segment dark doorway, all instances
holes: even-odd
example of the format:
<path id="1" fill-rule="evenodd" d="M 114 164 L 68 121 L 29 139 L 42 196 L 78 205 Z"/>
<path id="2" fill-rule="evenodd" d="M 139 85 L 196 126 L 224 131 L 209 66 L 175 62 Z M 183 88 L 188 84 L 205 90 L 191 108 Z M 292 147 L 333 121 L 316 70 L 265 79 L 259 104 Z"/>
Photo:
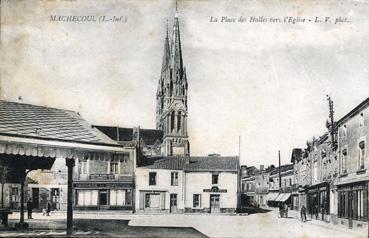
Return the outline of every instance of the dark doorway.
<path id="1" fill-rule="evenodd" d="M 99 198 L 99 202 L 100 206 L 107 206 L 108 204 L 107 190 L 101 190 L 100 193 Z"/>
<path id="2" fill-rule="evenodd" d="M 39 188 L 32 188 L 32 196 L 33 208 L 35 209 L 39 209 Z"/>

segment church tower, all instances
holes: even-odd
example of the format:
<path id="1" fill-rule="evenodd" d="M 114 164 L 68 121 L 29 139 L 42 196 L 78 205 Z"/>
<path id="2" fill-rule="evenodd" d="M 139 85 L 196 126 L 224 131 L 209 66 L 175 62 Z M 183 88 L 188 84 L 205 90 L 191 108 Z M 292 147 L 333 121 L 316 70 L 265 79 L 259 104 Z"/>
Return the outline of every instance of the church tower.
<path id="1" fill-rule="evenodd" d="M 189 144 L 187 130 L 187 118 L 188 114 L 187 99 L 187 93 L 188 87 L 186 75 L 186 70 L 183 66 L 182 51 L 181 46 L 179 25 L 177 8 L 176 11 L 172 35 L 169 41 L 168 28 L 168 23 L 164 45 L 164 53 L 162 62 L 161 75 L 159 80 L 156 98 L 157 102 L 156 119 L 156 129 L 163 131 L 163 141 L 161 150 L 163 155 L 167 156 L 176 155 L 189 155 Z"/>

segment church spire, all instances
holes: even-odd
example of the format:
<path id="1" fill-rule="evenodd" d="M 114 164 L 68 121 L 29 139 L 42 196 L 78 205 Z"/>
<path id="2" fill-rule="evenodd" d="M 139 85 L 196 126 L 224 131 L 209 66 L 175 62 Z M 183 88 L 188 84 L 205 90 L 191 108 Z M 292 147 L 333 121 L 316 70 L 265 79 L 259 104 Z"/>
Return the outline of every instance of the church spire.
<path id="1" fill-rule="evenodd" d="M 168 22 L 167 20 L 167 24 L 166 35 L 164 45 L 164 51 L 162 65 L 162 72 L 166 70 L 169 65 L 170 61 L 170 48 L 169 44 L 168 27 Z"/>
<path id="2" fill-rule="evenodd" d="M 176 11 L 174 19 L 173 31 L 172 38 L 171 46 L 172 46 L 171 50 L 172 56 L 171 58 L 174 72 L 179 74 L 180 78 L 182 76 L 183 72 L 183 65 L 182 54 L 180 36 L 178 13 L 177 0 L 176 2 Z"/>

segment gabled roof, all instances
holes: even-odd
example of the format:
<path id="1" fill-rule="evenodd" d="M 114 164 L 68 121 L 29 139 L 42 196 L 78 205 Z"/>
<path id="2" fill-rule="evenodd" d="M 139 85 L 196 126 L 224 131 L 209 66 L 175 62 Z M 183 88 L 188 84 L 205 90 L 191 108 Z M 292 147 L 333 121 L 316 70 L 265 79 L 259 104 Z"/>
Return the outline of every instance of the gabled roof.
<path id="1" fill-rule="evenodd" d="M 239 168 L 239 161 L 238 157 L 213 156 L 206 156 L 204 157 L 190 157 L 189 163 L 185 164 L 185 171 L 228 171 L 237 172 Z"/>
<path id="2" fill-rule="evenodd" d="M 95 125 L 94 127 L 95 127 L 106 135 L 110 138 L 116 141 L 132 141 L 136 139 L 134 134 L 136 129 L 132 128 L 126 128 L 107 126 L 99 126 Z M 154 145 L 158 140 L 161 144 L 163 137 L 163 131 L 161 130 L 149 129 L 140 129 L 142 128 L 136 130 L 139 131 L 139 135 L 140 141 L 141 141 L 146 145 Z"/>
<path id="3" fill-rule="evenodd" d="M 53 108 L 0 100 L 0 134 L 13 136 L 35 138 L 54 140 L 69 141 L 74 142 L 111 144 L 113 145 L 118 144 L 110 139 L 98 130 L 94 128 L 77 113 L 73 111 L 71 111 Z"/>

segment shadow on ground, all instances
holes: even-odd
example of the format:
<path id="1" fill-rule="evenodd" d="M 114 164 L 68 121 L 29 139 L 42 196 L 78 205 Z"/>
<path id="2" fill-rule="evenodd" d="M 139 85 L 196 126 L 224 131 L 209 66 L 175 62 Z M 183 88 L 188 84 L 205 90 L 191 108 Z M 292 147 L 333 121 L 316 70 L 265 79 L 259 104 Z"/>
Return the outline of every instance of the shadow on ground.
<path id="1" fill-rule="evenodd" d="M 208 237 L 191 227 L 165 227 L 133 226 L 128 226 L 129 220 L 118 220 L 96 219 L 74 219 L 74 236 L 81 237 L 87 237 L 96 236 L 92 234 L 99 234 L 98 237 Z M 30 227 L 28 230 L 19 231 L 18 237 L 29 237 L 37 234 L 41 231 L 45 232 L 42 236 L 49 236 L 48 233 L 50 233 L 50 237 L 65 237 L 65 234 L 59 234 L 65 230 L 66 224 L 66 220 L 59 220 L 55 219 L 51 220 L 38 220 L 28 220 Z M 0 231 L 18 232 L 14 228 L 13 222 L 10 222 L 9 227 L 0 229 Z M 60 232 L 58 234 L 52 233 L 53 231 Z M 86 233 L 86 235 L 82 234 Z"/>

